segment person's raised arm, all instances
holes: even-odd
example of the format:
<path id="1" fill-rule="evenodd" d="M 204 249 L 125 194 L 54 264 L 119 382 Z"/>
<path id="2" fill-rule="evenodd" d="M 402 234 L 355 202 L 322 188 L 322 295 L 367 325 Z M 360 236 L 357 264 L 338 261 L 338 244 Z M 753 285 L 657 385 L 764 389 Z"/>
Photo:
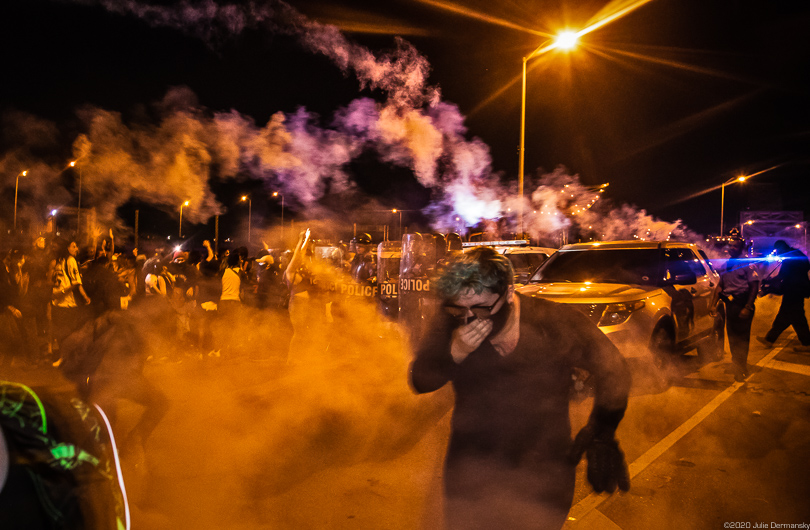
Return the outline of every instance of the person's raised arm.
<path id="1" fill-rule="evenodd" d="M 209 240 L 204 240 L 203 242 L 203 246 L 204 246 L 207 252 L 205 259 L 206 262 L 211 262 L 214 258 L 214 253 Z"/>
<path id="2" fill-rule="evenodd" d="M 288 285 L 293 286 L 295 279 L 295 275 L 301 266 L 305 252 L 304 245 L 305 239 L 307 239 L 307 232 L 303 230 L 300 235 L 292 256 L 283 276 L 288 284 Z"/>

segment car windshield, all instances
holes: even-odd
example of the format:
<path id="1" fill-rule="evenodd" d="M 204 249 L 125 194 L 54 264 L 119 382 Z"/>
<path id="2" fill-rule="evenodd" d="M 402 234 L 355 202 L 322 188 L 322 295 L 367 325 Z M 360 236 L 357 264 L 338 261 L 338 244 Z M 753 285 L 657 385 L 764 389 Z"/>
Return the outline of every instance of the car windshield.
<path id="1" fill-rule="evenodd" d="M 524 254 L 507 254 L 506 256 L 511 262 L 515 270 L 526 270 L 531 271 L 538 267 L 547 257 L 545 254 L 537 253 L 526 253 Z"/>
<path id="2" fill-rule="evenodd" d="M 550 257 L 531 278 L 530 282 L 582 282 L 654 285 L 658 276 L 659 250 L 655 248 L 647 249 L 596 249 L 559 251 Z"/>

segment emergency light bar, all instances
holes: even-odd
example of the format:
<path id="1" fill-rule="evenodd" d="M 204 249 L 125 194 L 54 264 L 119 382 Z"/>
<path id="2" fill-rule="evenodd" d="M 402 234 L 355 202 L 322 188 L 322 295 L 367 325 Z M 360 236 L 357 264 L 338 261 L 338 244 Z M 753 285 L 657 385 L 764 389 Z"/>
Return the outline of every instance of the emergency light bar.
<path id="1" fill-rule="evenodd" d="M 465 248 L 479 246 L 529 246 L 530 242 L 529 240 L 507 240 L 503 241 L 492 241 L 470 242 L 462 242 L 462 247 Z"/>

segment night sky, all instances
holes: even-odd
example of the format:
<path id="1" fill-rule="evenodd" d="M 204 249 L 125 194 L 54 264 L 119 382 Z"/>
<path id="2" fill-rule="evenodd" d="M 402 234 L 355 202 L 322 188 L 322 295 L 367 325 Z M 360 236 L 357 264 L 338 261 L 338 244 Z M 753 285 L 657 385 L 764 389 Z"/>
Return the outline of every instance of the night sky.
<path id="1" fill-rule="evenodd" d="M 807 70 L 810 65 L 810 4 L 802 2 L 735 0 L 651 0 L 628 15 L 585 36 L 579 48 L 566 54 L 553 52 L 531 62 L 527 88 L 526 177 L 564 165 L 587 185 L 611 182 L 606 197 L 615 202 L 632 204 L 666 220 L 682 219 L 693 231 L 717 233 L 720 214 L 720 189 L 690 198 L 733 177 L 777 166 L 746 184 L 726 187 L 726 226 L 733 225 L 740 209 L 808 210 L 810 107 Z M 143 118 L 171 87 L 186 86 L 196 95 L 199 105 L 215 113 L 235 110 L 262 125 L 278 110 L 289 115 L 301 106 L 325 119 L 357 97 L 384 98 L 379 90 L 362 89 L 353 75 L 345 75 L 330 59 L 307 50 L 294 35 L 263 24 L 233 34 L 220 27 L 211 32 L 184 23 L 182 28 L 161 26 L 128 13 L 114 13 L 93 1 L 7 0 L 0 23 L 1 67 L 0 112 L 3 116 L 3 150 L 20 141 L 8 127 L 7 113 L 23 112 L 57 124 L 63 152 L 38 153 L 52 162 L 71 159 L 71 144 L 85 126 L 76 114 L 88 105 L 122 113 L 124 120 Z M 510 1 L 497 4 L 480 0 L 460 0 L 453 6 L 463 6 L 473 17 L 412 0 L 306 2 L 289 3 L 312 20 L 340 26 L 349 39 L 377 53 L 395 48 L 395 35 L 411 43 L 432 65 L 428 83 L 439 87 L 443 100 L 458 106 L 467 127 L 466 139 L 480 138 L 491 150 L 493 168 L 506 183 L 517 179 L 521 58 L 547 40 L 542 35 L 487 21 L 487 17 L 547 34 L 588 25 L 608 3 L 603 1 Z M 384 207 L 423 208 L 429 196 L 406 171 L 362 156 L 346 169 L 367 193 L 380 197 Z M 236 182 L 213 190 L 224 204 L 232 204 L 238 194 L 263 190 L 256 182 Z M 255 200 L 258 214 L 278 215 L 273 202 Z M 168 9 L 178 3 L 150 2 Z"/>

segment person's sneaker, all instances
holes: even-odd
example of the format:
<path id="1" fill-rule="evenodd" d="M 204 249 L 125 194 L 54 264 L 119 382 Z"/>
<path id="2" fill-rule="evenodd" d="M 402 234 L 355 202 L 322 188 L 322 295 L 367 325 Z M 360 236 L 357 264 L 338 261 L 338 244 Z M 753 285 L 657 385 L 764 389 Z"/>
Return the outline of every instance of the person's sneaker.
<path id="1" fill-rule="evenodd" d="M 756 336 L 756 340 L 762 344 L 769 348 L 771 348 L 774 346 L 774 342 L 767 340 L 767 338 L 760 336 Z"/>
<path id="2" fill-rule="evenodd" d="M 800 346 L 795 346 L 793 349 L 794 352 L 801 353 L 810 353 L 810 345 L 798 345 Z"/>

